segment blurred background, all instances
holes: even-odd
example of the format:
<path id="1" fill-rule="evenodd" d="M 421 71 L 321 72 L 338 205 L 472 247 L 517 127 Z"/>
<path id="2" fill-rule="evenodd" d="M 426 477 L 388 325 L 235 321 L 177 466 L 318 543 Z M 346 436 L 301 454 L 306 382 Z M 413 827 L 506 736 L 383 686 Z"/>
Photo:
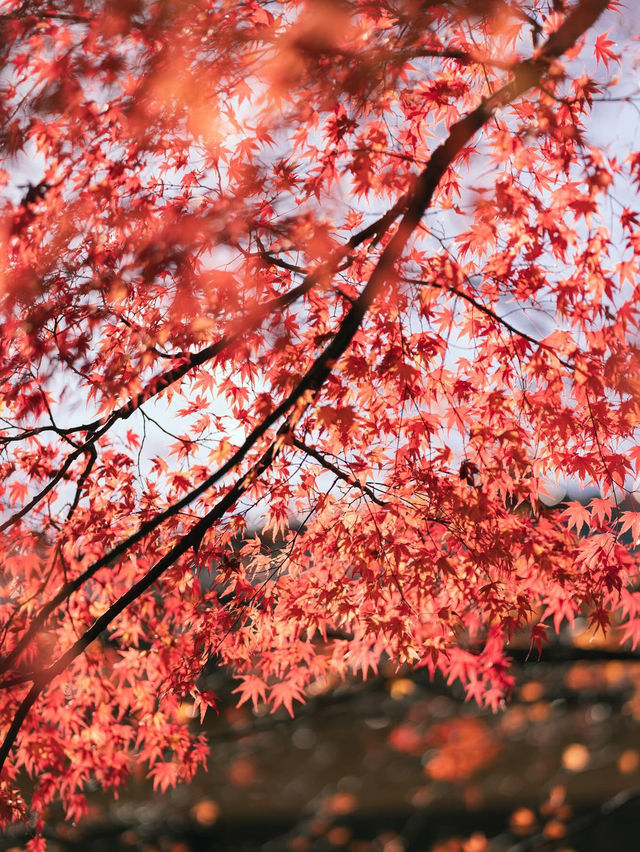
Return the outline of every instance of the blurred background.
<path id="1" fill-rule="evenodd" d="M 142 769 L 115 801 L 94 789 L 87 818 L 77 825 L 66 823 L 61 811 L 48 813 L 46 833 L 50 850 L 143 850 L 147 852 L 197 852 L 201 850 L 252 850 L 306 852 L 310 850 L 464 852 L 551 850 L 558 852 L 623 852 L 640 848 L 640 657 L 621 649 L 615 630 L 605 637 L 588 630 L 585 621 L 562 633 L 539 657 L 524 641 L 511 647 L 516 685 L 509 706 L 495 714 L 463 701 L 462 690 L 438 680 L 431 682 L 426 672 L 383 668 L 366 682 L 324 683 L 290 719 L 285 711 L 271 715 L 235 707 L 232 682 L 218 670 L 207 674 L 207 686 L 221 698 L 217 714 L 211 711 L 204 721 L 211 745 L 208 773 L 201 772 L 191 784 L 162 792 L 153 790 Z M 30 834 L 22 828 L 0 838 L 1 849 L 22 849 Z M 190 703 L 183 704 L 184 725 L 199 726 Z"/>

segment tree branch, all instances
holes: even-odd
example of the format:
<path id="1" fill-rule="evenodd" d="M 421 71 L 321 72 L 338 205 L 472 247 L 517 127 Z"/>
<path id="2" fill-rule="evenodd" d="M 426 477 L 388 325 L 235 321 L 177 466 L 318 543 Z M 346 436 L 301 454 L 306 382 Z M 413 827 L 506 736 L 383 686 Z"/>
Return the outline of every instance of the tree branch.
<path id="1" fill-rule="evenodd" d="M 369 497 L 373 502 L 382 507 L 389 504 L 385 501 L 380 500 L 371 488 L 359 482 L 355 477 L 348 475 L 315 449 L 309 446 L 299 439 L 292 437 L 292 444 L 309 456 L 313 458 L 321 465 L 333 473 L 340 479 L 349 485 L 358 489 Z"/>
<path id="2" fill-rule="evenodd" d="M 407 277 L 402 279 L 411 284 L 415 284 L 421 286 L 427 286 L 447 291 L 466 301 L 479 311 L 492 319 L 511 333 L 550 353 L 565 367 L 569 369 L 576 369 L 574 365 L 559 356 L 553 348 L 525 332 L 517 328 L 505 319 L 489 308 L 478 301 L 473 296 L 454 286 L 441 284 L 437 282 Z"/>

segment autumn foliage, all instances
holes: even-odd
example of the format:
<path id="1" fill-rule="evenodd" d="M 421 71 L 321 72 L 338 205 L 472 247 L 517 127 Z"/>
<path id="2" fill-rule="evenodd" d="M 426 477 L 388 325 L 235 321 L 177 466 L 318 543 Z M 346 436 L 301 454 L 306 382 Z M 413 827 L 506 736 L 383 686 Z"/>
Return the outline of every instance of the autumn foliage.
<path id="1" fill-rule="evenodd" d="M 640 350 L 639 341 L 640 151 L 604 146 L 601 120 L 596 134 L 591 112 L 625 93 L 625 53 L 608 34 L 622 14 L 604 0 L 515 0 L 419 2 L 415 0 L 181 0 L 6 0 L 0 12 L 2 205 L 0 209 L 0 532 L 0 717 L 3 821 L 18 819 L 61 796 L 70 819 L 83 815 L 86 782 L 116 789 L 141 762 L 159 790 L 191 777 L 208 754 L 205 740 L 185 724 L 184 704 L 198 716 L 216 701 L 202 686 L 205 668 L 222 665 L 236 677 L 238 702 L 292 710 L 311 684 L 353 673 L 366 677 L 384 659 L 423 667 L 463 683 L 469 698 L 498 709 L 512 686 L 506 644 L 515 631 L 528 630 L 533 651 L 580 612 L 603 629 L 613 621 L 634 644 L 640 635 L 639 571 L 632 547 L 640 534 L 632 493 L 640 465 Z M 598 490 L 591 502 L 546 507 L 545 489 L 557 478 Z"/>

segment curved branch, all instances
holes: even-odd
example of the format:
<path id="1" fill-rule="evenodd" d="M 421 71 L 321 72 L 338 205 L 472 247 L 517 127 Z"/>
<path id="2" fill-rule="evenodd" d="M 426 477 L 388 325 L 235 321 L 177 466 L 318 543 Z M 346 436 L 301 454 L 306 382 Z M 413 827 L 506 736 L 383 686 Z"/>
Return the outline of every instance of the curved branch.
<path id="1" fill-rule="evenodd" d="M 306 443 L 299 439 L 292 437 L 292 444 L 297 448 L 314 459 L 322 466 L 336 475 L 341 480 L 350 486 L 358 489 L 369 497 L 373 502 L 382 507 L 388 505 L 386 501 L 381 500 L 370 487 L 364 485 L 356 478 L 347 474 L 339 468 L 313 447 L 309 447 Z"/>
<path id="2" fill-rule="evenodd" d="M 420 286 L 427 286 L 446 291 L 466 301 L 479 311 L 487 316 L 513 334 L 544 350 L 556 358 L 559 363 L 568 369 L 579 369 L 575 365 L 559 356 L 552 347 L 523 331 L 513 325 L 490 308 L 484 305 L 472 296 L 456 287 L 422 279 L 404 277 L 402 281 Z"/>
<path id="3" fill-rule="evenodd" d="M 0 532 L 4 531 L 15 524 L 23 517 L 61 481 L 73 463 L 82 453 L 87 451 L 86 445 L 80 450 L 76 450 L 68 455 L 62 466 L 43 488 L 28 502 L 20 509 L 15 512 L 4 522 L 0 526 Z"/>

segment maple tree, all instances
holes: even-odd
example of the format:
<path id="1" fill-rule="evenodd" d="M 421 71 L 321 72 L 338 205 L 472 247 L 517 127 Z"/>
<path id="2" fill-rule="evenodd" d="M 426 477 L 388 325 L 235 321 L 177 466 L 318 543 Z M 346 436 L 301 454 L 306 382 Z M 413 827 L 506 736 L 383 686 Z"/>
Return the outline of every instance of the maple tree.
<path id="1" fill-rule="evenodd" d="M 586 611 L 595 627 L 615 622 L 634 643 L 640 634 L 638 570 L 632 544 L 640 533 L 640 513 L 620 508 L 640 464 L 636 429 L 640 420 L 637 265 L 640 213 L 623 195 L 640 177 L 640 152 L 608 151 L 589 137 L 594 100 L 616 97 L 618 50 L 601 23 L 607 0 L 455 2 L 324 0 L 302 2 L 123 0 L 9 0 L 2 8 L 2 121 L 0 481 L 3 564 L 0 576 L 2 819 L 22 819 L 26 776 L 32 814 L 59 795 L 72 819 L 82 815 L 87 780 L 115 789 L 141 761 L 160 790 L 192 776 L 208 754 L 206 742 L 184 724 L 184 704 L 202 715 L 216 698 L 199 687 L 201 672 L 212 659 L 238 677 L 238 702 L 292 710 L 311 683 L 353 672 L 366 676 L 382 659 L 422 666 L 464 684 L 468 697 L 498 709 L 512 685 L 506 643 L 515 630 L 527 629 L 537 650 L 548 632 Z M 547 479 L 559 476 L 597 487 L 599 497 L 551 510 L 540 502 Z M 250 533 L 258 522 L 275 543 Z M 553 331 L 540 331 L 541 318 L 552 316 Z"/>

